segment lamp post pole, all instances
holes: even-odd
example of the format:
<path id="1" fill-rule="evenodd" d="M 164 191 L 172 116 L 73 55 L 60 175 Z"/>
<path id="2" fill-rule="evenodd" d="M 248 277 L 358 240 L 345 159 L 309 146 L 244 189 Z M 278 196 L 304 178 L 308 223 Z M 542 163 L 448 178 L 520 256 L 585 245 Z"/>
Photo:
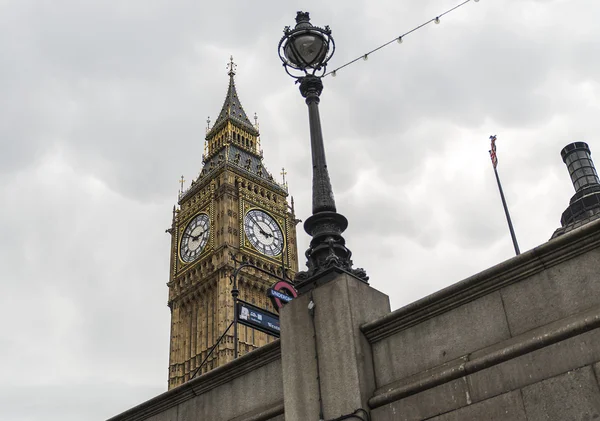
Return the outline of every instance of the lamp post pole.
<path id="1" fill-rule="evenodd" d="M 320 95 L 323 89 L 322 79 L 328 60 L 332 57 L 335 46 L 329 27 L 319 28 L 310 24 L 309 13 L 299 11 L 296 18 L 296 25 L 293 30 L 288 27 L 284 28 L 284 35 L 279 44 L 279 54 L 286 72 L 300 83 L 300 93 L 305 99 L 308 107 L 313 173 L 312 196 L 312 215 L 304 222 L 304 229 L 312 238 L 309 249 L 305 253 L 307 260 L 307 270 L 296 274 L 296 288 L 301 293 L 309 291 L 316 286 L 329 280 L 326 275 L 333 272 L 344 272 L 356 277 L 366 283 L 369 279 L 363 268 L 352 269 L 351 251 L 345 246 L 345 240 L 342 235 L 348 225 L 347 219 L 337 211 L 327 166 L 319 110 Z M 297 71 L 299 75 L 291 73 L 290 69 Z"/>
<path id="2" fill-rule="evenodd" d="M 300 91 L 305 100 L 308 107 L 313 171 L 312 202 L 312 211 L 313 215 L 323 211 L 336 212 L 336 207 L 326 162 L 319 110 L 320 97 L 323 87 L 321 78 L 311 75 L 301 78 Z"/>

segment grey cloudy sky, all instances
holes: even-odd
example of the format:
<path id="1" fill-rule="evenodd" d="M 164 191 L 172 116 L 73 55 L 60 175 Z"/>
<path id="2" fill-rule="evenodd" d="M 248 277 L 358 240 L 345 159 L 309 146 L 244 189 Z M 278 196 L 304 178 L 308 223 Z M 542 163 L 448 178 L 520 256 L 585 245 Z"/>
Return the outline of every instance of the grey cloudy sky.
<path id="1" fill-rule="evenodd" d="M 459 0 L 279 1 L 106 0 L 0 0 L 0 316 L 2 331 L 0 338 L 0 420 L 103 420 L 166 390 L 169 331 L 167 296 L 169 237 L 166 233 L 182 173 L 189 181 L 200 171 L 206 118 L 219 112 L 227 86 L 226 63 L 231 53 L 238 64 L 237 89 L 246 112 L 259 117 L 266 166 L 277 176 L 284 165 L 300 219 L 310 213 L 310 172 L 307 109 L 293 82 L 282 69 L 275 50 L 284 26 L 293 24 L 296 10 L 309 10 L 314 24 L 330 24 L 338 47 L 331 66 L 336 67 L 457 4 Z M 574 190 L 558 153 L 565 144 L 581 139 L 600 155 L 600 3 L 596 0 L 483 0 L 468 4 L 426 28 L 325 80 L 321 111 L 329 165 L 339 211 L 351 221 L 345 236 L 357 266 L 366 268 L 373 286 L 389 295 L 394 309 L 514 256 L 488 154 L 490 134 L 498 134 L 499 171 L 523 252 L 549 240 Z M 304 251 L 309 238 L 301 231 L 299 249 Z"/>

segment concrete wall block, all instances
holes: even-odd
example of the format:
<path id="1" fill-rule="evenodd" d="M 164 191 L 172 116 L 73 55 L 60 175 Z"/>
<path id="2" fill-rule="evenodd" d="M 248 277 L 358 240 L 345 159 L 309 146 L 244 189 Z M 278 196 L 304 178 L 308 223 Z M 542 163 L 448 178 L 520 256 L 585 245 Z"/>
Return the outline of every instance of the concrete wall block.
<path id="1" fill-rule="evenodd" d="M 459 379 L 399 400 L 375 409 L 371 413 L 372 421 L 419 421 L 468 405 L 468 400 L 467 385 L 464 379 Z"/>
<path id="2" fill-rule="evenodd" d="M 585 310 L 596 305 L 600 304 L 600 275 L 598 271 L 598 261 L 600 261 L 600 249 L 595 249 L 549 268 L 523 281 L 505 287 L 501 291 L 512 335 L 517 335 L 534 328 Z"/>
<path id="3" fill-rule="evenodd" d="M 481 401 L 500 394 L 523 387 L 577 368 L 600 361 L 600 328 L 585 333 L 513 359 L 472 374 L 468 378 L 472 398 L 474 402 Z"/>
<path id="4" fill-rule="evenodd" d="M 297 414 L 297 417 L 290 415 L 289 419 L 305 420 L 317 418 L 319 413 L 317 374 L 315 359 L 315 343 L 313 337 L 313 327 L 307 307 L 310 300 L 309 295 L 301 295 L 283 308 L 280 314 L 280 321 L 282 333 L 281 340 L 281 349 L 284 399 L 286 411 L 290 414 Z"/>
<path id="5" fill-rule="evenodd" d="M 527 387 L 522 390 L 526 413 L 529 421 L 562 421 L 573 420 L 590 421 L 600 418 L 600 391 L 591 365 L 566 373 L 557 377 L 551 378 Z"/>
<path id="6" fill-rule="evenodd" d="M 427 421 L 461 421 L 470 420 L 493 421 L 528 421 L 525 412 L 521 396 L 520 391 L 514 391 L 458 409 L 454 411 L 430 419 Z"/>
<path id="7" fill-rule="evenodd" d="M 450 311 L 406 329 L 373 344 L 373 352 L 377 386 L 382 386 L 455 359 L 510 337 L 499 292 L 494 292 Z"/>
<path id="8" fill-rule="evenodd" d="M 223 387 L 230 390 L 230 395 L 236 403 L 236 415 L 254 410 L 258 407 L 275 404 L 283 401 L 283 388 L 281 359 L 266 366 L 261 367 L 257 370 L 246 375 L 235 379 Z M 222 405 L 228 405 L 228 400 L 226 399 L 220 400 Z M 219 393 L 217 389 L 212 393 Z"/>
<path id="9" fill-rule="evenodd" d="M 278 420 L 283 421 L 284 417 L 284 405 L 282 401 L 278 403 L 256 408 L 256 409 L 249 413 L 246 413 L 229 420 L 227 421 L 276 421 Z"/>
<path id="10" fill-rule="evenodd" d="M 274 405 L 283 400 L 281 372 L 281 361 L 275 361 L 268 365 L 260 367 L 249 373 L 217 387 L 199 396 L 179 404 L 178 421 L 185 421 L 209 419 L 213 421 L 225 421 L 250 412 L 258 408 L 270 405 Z"/>
<path id="11" fill-rule="evenodd" d="M 600 362 L 599 362 L 595 364 L 594 363 L 593 367 L 596 377 L 597 381 L 598 379 L 599 386 L 600 388 Z"/>
<path id="12" fill-rule="evenodd" d="M 372 361 L 371 347 L 360 331 L 359 326 L 389 312 L 389 300 L 386 295 L 345 274 L 314 291 L 315 311 L 315 322 L 318 334 L 317 338 L 321 371 L 321 382 L 325 412 L 325 418 L 334 418 L 356 409 L 366 407 L 366 402 L 375 390 L 375 384 Z M 354 393 L 358 388 L 360 393 Z"/>
<path id="13" fill-rule="evenodd" d="M 318 334 L 317 338 L 321 373 L 321 383 L 325 407 L 334 409 L 333 413 L 325 414 L 325 418 L 335 418 L 345 412 L 334 411 L 338 408 L 359 408 L 363 406 L 359 394 L 347 394 L 348 389 L 359 385 L 359 375 L 357 365 L 355 341 L 356 331 L 353 336 L 352 313 L 348 300 L 347 282 L 334 281 L 322 286 L 314 292 L 315 310 L 315 321 Z M 327 374 L 334 373 L 343 373 L 343 376 Z M 344 384 L 339 384 L 340 380 Z"/>
<path id="14" fill-rule="evenodd" d="M 352 278 L 346 275 L 348 282 L 348 299 L 351 306 L 354 310 L 351 314 L 353 320 L 352 322 L 353 326 L 360 326 L 366 323 L 374 321 L 391 312 L 389 296 L 365 284 L 351 280 Z"/>
<path id="15" fill-rule="evenodd" d="M 177 421 L 183 421 L 199 419 L 203 419 L 210 415 L 209 411 L 215 409 L 215 405 L 209 401 L 210 392 L 209 394 L 202 395 L 198 397 L 187 400 L 178 405 L 178 416 Z M 226 411 L 226 416 L 233 414 Z M 219 418 L 217 415 L 217 421 Z"/>
<path id="16" fill-rule="evenodd" d="M 375 390 L 375 384 L 370 346 L 360 330 L 360 325 L 389 312 L 389 298 L 353 277 L 339 273 L 335 278 L 317 288 L 313 292 L 302 295 L 283 308 L 281 315 L 281 341 L 286 419 L 291 421 L 313 419 L 319 415 L 315 341 L 317 345 L 320 383 L 324 416 L 326 420 L 350 413 L 358 408 L 367 408 L 367 402 Z M 314 322 L 308 307 L 311 297 L 314 302 Z"/>
<path id="17" fill-rule="evenodd" d="M 172 407 L 160 413 L 150 417 L 145 420 L 149 421 L 178 421 L 178 407 Z"/>

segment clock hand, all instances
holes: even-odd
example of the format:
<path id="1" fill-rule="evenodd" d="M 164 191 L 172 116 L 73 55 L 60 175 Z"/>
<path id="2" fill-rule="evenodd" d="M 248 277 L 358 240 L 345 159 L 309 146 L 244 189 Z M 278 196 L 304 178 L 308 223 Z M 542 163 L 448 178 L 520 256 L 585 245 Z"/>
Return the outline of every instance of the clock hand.
<path id="1" fill-rule="evenodd" d="M 263 231 L 261 226 L 257 220 L 250 214 L 248 214 L 248 218 L 252 221 L 253 221 L 255 225 L 259 228 L 259 232 L 264 235 L 266 236 L 267 234 Z"/>
<path id="2" fill-rule="evenodd" d="M 204 231 L 203 231 L 196 236 L 191 236 L 190 234 L 190 238 L 191 237 L 193 241 L 198 241 L 198 239 L 206 232 Z"/>
<path id="3" fill-rule="evenodd" d="M 268 233 L 264 231 L 260 225 L 261 224 L 257 224 L 257 225 L 259 228 L 259 232 L 267 238 L 273 237 L 273 234 Z"/>
<path id="4" fill-rule="evenodd" d="M 274 234 L 270 234 L 264 231 L 261 226 L 259 222 L 251 215 L 248 215 L 250 220 L 254 222 L 259 229 L 259 232 L 267 238 L 272 238 Z"/>
<path id="5" fill-rule="evenodd" d="M 190 234 L 185 234 L 181 237 L 184 238 L 191 238 L 193 242 L 194 241 L 198 241 L 198 240 L 205 232 L 206 231 L 202 231 L 201 233 L 196 236 L 194 236 Z"/>
<path id="6" fill-rule="evenodd" d="M 257 220 L 251 215 L 249 215 L 249 217 L 259 228 L 260 230 L 260 226 Z"/>

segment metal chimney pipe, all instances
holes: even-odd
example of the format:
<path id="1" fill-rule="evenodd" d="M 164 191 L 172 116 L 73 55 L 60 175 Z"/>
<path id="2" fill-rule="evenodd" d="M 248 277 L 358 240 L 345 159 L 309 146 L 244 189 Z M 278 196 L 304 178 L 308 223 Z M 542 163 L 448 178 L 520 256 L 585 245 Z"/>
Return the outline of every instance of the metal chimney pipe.
<path id="1" fill-rule="evenodd" d="M 563 213 L 561 220 L 561 224 L 565 232 L 574 228 L 573 224 L 577 223 L 578 226 L 589 221 L 588 220 L 596 215 L 600 214 L 600 180 L 591 157 L 591 152 L 589 146 L 584 142 L 575 142 L 566 146 L 562 149 L 561 154 L 563 161 L 567 166 L 576 194 L 571 198 L 569 206 Z"/>
<path id="2" fill-rule="evenodd" d="M 600 180 L 597 173 L 591 158 L 591 152 L 586 142 L 574 142 L 564 147 L 561 153 L 563 161 L 567 166 L 572 182 L 577 193 L 588 187 L 598 185 L 600 184 Z"/>

